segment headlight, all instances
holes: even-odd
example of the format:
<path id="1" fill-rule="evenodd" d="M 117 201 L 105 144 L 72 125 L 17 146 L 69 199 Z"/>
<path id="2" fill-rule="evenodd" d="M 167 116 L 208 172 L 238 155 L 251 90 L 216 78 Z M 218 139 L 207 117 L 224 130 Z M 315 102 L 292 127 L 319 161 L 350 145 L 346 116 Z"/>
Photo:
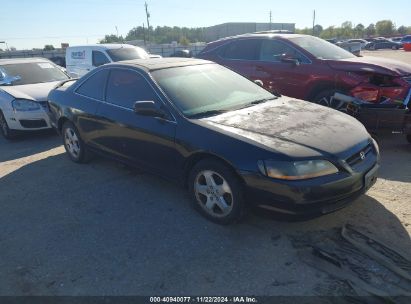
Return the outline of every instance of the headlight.
<path id="1" fill-rule="evenodd" d="M 13 109 L 16 111 L 33 111 L 41 109 L 39 103 L 30 100 L 20 99 L 14 99 L 12 103 Z"/>
<path id="2" fill-rule="evenodd" d="M 272 178 L 287 180 L 298 180 L 307 179 L 333 174 L 340 172 L 333 164 L 326 160 L 319 160 L 299 161 L 293 162 L 279 161 L 275 161 L 269 160 L 267 161 L 259 161 L 258 166 L 260 170 L 263 174 Z"/>
<path id="3" fill-rule="evenodd" d="M 379 146 L 377 142 L 374 138 L 370 138 L 372 139 L 372 142 L 376 151 L 378 158 L 380 157 L 380 151 Z"/>

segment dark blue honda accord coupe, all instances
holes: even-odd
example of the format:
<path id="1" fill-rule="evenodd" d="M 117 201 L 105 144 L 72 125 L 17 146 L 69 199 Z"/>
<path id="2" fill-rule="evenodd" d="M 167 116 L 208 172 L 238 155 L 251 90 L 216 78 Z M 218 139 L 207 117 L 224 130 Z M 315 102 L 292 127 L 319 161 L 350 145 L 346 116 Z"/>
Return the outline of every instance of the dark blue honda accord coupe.
<path id="1" fill-rule="evenodd" d="M 359 122 L 346 114 L 315 104 L 282 96 L 274 95 L 252 82 L 230 70 L 212 62 L 193 59 L 162 58 L 162 59 L 128 61 L 101 66 L 76 81 L 62 83 L 49 94 L 50 115 L 53 125 L 60 131 L 67 154 L 75 162 L 82 163 L 87 161 L 91 154 L 99 153 L 181 183 L 189 189 L 194 206 L 207 218 L 217 223 L 226 224 L 239 220 L 249 205 L 289 214 L 325 214 L 341 208 L 365 192 L 375 183 L 379 164 L 379 147 Z"/>

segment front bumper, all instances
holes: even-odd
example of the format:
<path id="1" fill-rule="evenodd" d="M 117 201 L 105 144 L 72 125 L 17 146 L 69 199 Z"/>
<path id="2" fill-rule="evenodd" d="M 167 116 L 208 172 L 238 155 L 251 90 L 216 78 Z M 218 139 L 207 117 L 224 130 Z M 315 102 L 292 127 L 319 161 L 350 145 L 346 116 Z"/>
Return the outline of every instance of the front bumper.
<path id="1" fill-rule="evenodd" d="M 295 215 L 325 214 L 335 211 L 344 207 L 354 200 L 368 191 L 376 183 L 379 167 L 379 163 L 374 163 L 371 167 L 361 172 L 346 173 L 342 172 L 334 175 L 302 181 L 280 181 L 269 178 L 257 173 L 242 175 L 247 185 L 246 196 L 248 202 L 257 207 L 281 213 Z"/>
<path id="2" fill-rule="evenodd" d="M 40 110 L 32 111 L 28 111 L 22 112 L 10 110 L 3 113 L 5 117 L 8 125 L 10 129 L 20 131 L 32 131 L 48 129 L 52 128 L 49 117 L 45 109 L 41 108 Z"/>

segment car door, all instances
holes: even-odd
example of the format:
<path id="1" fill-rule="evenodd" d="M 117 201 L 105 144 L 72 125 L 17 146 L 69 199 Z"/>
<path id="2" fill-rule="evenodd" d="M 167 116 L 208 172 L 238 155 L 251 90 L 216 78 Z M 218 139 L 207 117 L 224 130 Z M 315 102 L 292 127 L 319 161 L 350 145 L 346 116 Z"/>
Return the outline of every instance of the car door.
<path id="1" fill-rule="evenodd" d="M 256 63 L 253 78 L 263 81 L 264 87 L 270 90 L 274 90 L 282 94 L 299 98 L 305 98 L 306 92 L 302 88 L 308 84 L 312 76 L 312 65 L 309 59 L 295 48 L 279 40 L 271 39 L 266 39 L 262 41 L 258 60 Z"/>
<path id="2" fill-rule="evenodd" d="M 97 115 L 102 123 L 99 139 L 99 144 L 107 152 L 136 165 L 166 176 L 173 177 L 178 175 L 174 167 L 176 158 L 176 154 L 174 142 L 176 129 L 176 122 L 154 86 L 145 74 L 134 69 L 120 68 L 112 68 L 108 79 L 105 99 L 105 103 L 100 104 L 97 111 Z M 133 108 L 136 101 L 152 101 L 167 113 L 166 118 L 159 118 L 139 115 L 134 112 Z"/>
<path id="3" fill-rule="evenodd" d="M 104 96 L 105 88 L 109 73 L 109 69 L 102 69 L 92 74 L 78 85 L 74 90 L 74 98 L 76 101 L 76 106 L 72 111 L 75 116 L 75 120 L 76 126 L 81 134 L 82 139 L 90 146 L 98 147 L 98 141 L 97 143 L 99 129 L 102 127 L 99 121 L 96 117 L 97 109 L 100 103 L 104 101 Z"/>
<path id="4" fill-rule="evenodd" d="M 254 75 L 255 65 L 258 58 L 261 43 L 261 39 L 243 39 L 230 42 L 226 45 L 220 48 L 218 52 L 218 58 L 216 61 L 220 64 L 225 66 L 251 80 L 255 80 Z"/>

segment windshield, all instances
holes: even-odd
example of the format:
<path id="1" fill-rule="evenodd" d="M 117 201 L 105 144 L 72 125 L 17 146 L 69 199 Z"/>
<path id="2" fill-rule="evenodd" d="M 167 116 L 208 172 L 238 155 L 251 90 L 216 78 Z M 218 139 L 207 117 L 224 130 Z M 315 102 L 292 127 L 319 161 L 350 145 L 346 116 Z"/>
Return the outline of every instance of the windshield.
<path id="1" fill-rule="evenodd" d="M 137 48 L 137 47 L 133 48 L 129 47 L 131 48 L 127 48 L 111 49 L 107 50 L 108 55 L 109 55 L 113 62 L 129 60 L 140 59 L 147 59 L 150 57 L 149 56 L 145 50 L 141 48 Z"/>
<path id="2" fill-rule="evenodd" d="M 292 42 L 304 49 L 310 53 L 315 57 L 319 59 L 334 60 L 347 59 L 352 58 L 356 58 L 356 56 L 345 50 L 322 39 L 316 37 L 310 36 L 296 37 L 289 38 Z"/>
<path id="3" fill-rule="evenodd" d="M 0 74 L 3 74 L 4 79 L 16 77 L 11 83 L 13 85 L 21 85 L 42 83 L 66 80 L 70 78 L 60 69 L 53 64 L 49 62 L 45 61 L 46 62 L 28 62 L 13 64 L 0 65 Z"/>
<path id="4" fill-rule="evenodd" d="M 151 74 L 170 99 L 180 110 L 185 116 L 194 118 L 203 115 L 205 116 L 250 106 L 256 103 L 277 98 L 275 96 L 251 81 L 228 69 L 215 64 L 200 65 L 172 68 L 155 71 Z"/>

